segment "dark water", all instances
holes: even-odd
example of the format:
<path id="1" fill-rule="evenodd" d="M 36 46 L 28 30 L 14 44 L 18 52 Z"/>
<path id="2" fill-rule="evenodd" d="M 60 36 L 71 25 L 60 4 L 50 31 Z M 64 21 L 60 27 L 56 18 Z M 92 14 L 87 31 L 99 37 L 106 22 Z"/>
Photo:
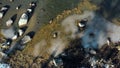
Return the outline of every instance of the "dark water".
<path id="1" fill-rule="evenodd" d="M 2 27 L 6 26 L 5 25 L 5 23 L 12 15 L 17 14 L 17 18 L 15 22 L 15 25 L 17 25 L 17 23 L 22 13 L 26 11 L 27 8 L 29 8 L 29 3 L 33 1 L 36 1 L 37 2 L 37 6 L 35 10 L 36 15 L 37 17 L 36 16 L 36 21 L 34 21 L 40 23 L 38 24 L 34 24 L 38 26 L 35 29 L 35 30 L 38 29 L 41 24 L 46 23 L 53 18 L 54 18 L 64 10 L 72 9 L 73 8 L 77 6 L 79 2 L 80 4 L 80 2 L 84 0 L 68 0 L 70 1 L 66 0 L 14 0 L 14 2 L 10 2 L 9 0 L 0 0 L 0 7 L 4 6 L 5 5 L 10 5 L 10 9 L 8 11 L 5 15 L 3 19 L 0 22 L 2 22 Z M 97 5 L 102 9 L 98 10 L 100 12 L 98 13 L 109 19 L 111 19 L 115 17 L 120 17 L 120 4 L 119 6 L 120 1 L 118 0 L 113 1 L 115 0 L 91 0 L 89 1 Z M 20 9 L 18 10 L 14 9 L 18 6 L 21 5 Z"/>
<path id="2" fill-rule="evenodd" d="M 21 14 L 25 12 L 28 7 L 29 9 L 29 3 L 33 1 L 36 1 L 37 2 L 37 6 L 34 13 L 36 14 L 36 20 L 33 22 L 39 22 L 39 24 L 34 24 L 37 25 L 35 29 L 34 30 L 38 29 L 41 24 L 46 23 L 51 19 L 55 17 L 64 10 L 71 9 L 75 7 L 76 5 L 77 7 L 77 4 L 82 0 L 72 0 L 68 1 L 64 0 L 14 0 L 14 2 L 10 2 L 9 0 L 0 0 L 0 7 L 1 7 L 5 5 L 9 5 L 10 7 L 10 8 L 1 21 L 2 25 L 1 27 L 5 28 L 5 23 L 9 18 L 15 14 L 17 14 L 17 18 L 14 24 L 16 25 L 14 26 L 16 26 L 19 19 L 21 15 Z M 18 6 L 21 5 L 20 9 L 18 10 L 14 9 Z"/>

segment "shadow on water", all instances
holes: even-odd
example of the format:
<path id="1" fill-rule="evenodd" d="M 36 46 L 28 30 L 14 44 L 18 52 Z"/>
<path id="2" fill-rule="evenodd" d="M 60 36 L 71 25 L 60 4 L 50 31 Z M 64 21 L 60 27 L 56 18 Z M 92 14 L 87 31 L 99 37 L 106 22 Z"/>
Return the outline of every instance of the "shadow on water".
<path id="1" fill-rule="evenodd" d="M 10 18 L 14 21 L 13 22 L 16 20 L 17 16 L 17 14 L 15 14 Z"/>
<path id="2" fill-rule="evenodd" d="M 35 5 L 30 7 L 31 8 L 28 8 L 33 10 L 30 12 L 28 11 L 26 12 L 28 16 L 28 22 L 30 20 L 34 12 L 37 5 L 36 4 L 36 2 L 31 2 L 35 4 Z"/>
<path id="3" fill-rule="evenodd" d="M 25 27 L 19 28 L 24 32 L 27 30 L 28 26 L 23 26 Z"/>
<path id="4" fill-rule="evenodd" d="M 32 38 L 34 37 L 35 33 L 36 32 L 32 31 L 27 34 L 28 35 Z"/>
<path id="5" fill-rule="evenodd" d="M 5 15 L 10 7 L 9 5 L 6 5 L 2 7 L 6 7 L 8 9 L 0 11 L 1 12 L 5 13 L 3 15 Z M 3 17 L 4 17 L 5 16 L 3 16 Z"/>

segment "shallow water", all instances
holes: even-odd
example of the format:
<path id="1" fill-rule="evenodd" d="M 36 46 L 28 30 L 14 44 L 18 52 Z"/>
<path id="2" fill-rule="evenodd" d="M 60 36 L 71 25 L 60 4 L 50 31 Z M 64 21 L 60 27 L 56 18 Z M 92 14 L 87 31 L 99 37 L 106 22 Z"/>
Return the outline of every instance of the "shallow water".
<path id="1" fill-rule="evenodd" d="M 120 26 L 117 25 L 110 22 L 104 18 L 91 11 L 87 11 L 86 13 L 86 10 L 83 14 L 79 15 L 72 15 L 68 17 L 64 20 L 63 19 L 62 26 L 65 27 L 65 32 L 67 33 L 72 32 L 71 37 L 71 38 L 75 38 L 78 37 L 77 35 L 79 35 L 79 39 L 80 37 L 82 40 L 82 44 L 84 48 L 96 48 L 94 49 L 99 48 L 102 46 L 107 43 L 107 39 L 110 38 L 113 43 L 115 43 L 119 41 L 120 41 L 120 33 L 119 29 L 120 31 Z M 80 20 L 85 18 L 88 18 L 89 20 L 87 23 L 86 27 L 87 27 L 84 32 L 77 34 L 75 33 L 78 32 L 78 28 L 75 23 L 76 20 Z M 93 36 L 90 35 L 92 34 Z"/>

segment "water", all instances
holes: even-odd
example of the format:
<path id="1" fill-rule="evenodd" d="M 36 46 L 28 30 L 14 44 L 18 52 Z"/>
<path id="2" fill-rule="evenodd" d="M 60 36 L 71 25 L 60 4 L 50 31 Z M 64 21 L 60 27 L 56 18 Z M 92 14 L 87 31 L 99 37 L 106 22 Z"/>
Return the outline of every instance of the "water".
<path id="1" fill-rule="evenodd" d="M 84 48 L 93 48 L 95 49 L 100 48 L 105 44 L 107 43 L 107 39 L 110 38 L 113 43 L 115 43 L 119 41 L 120 41 L 120 33 L 119 29 L 120 31 L 120 26 L 117 25 L 110 22 L 103 17 L 98 15 L 94 12 L 90 11 L 85 11 L 83 14 L 79 15 L 75 15 L 75 14 L 68 17 L 64 20 L 62 21 L 62 25 L 65 29 L 66 34 L 67 33 L 70 33 L 71 31 L 71 33 L 70 37 L 73 38 L 74 38 L 78 37 L 82 39 L 82 44 Z M 83 18 L 87 18 L 88 20 L 87 24 L 86 28 L 87 27 L 84 32 L 81 33 L 77 33 L 80 31 L 78 31 L 78 27 L 76 26 L 75 21 L 78 20 L 85 19 Z"/>

